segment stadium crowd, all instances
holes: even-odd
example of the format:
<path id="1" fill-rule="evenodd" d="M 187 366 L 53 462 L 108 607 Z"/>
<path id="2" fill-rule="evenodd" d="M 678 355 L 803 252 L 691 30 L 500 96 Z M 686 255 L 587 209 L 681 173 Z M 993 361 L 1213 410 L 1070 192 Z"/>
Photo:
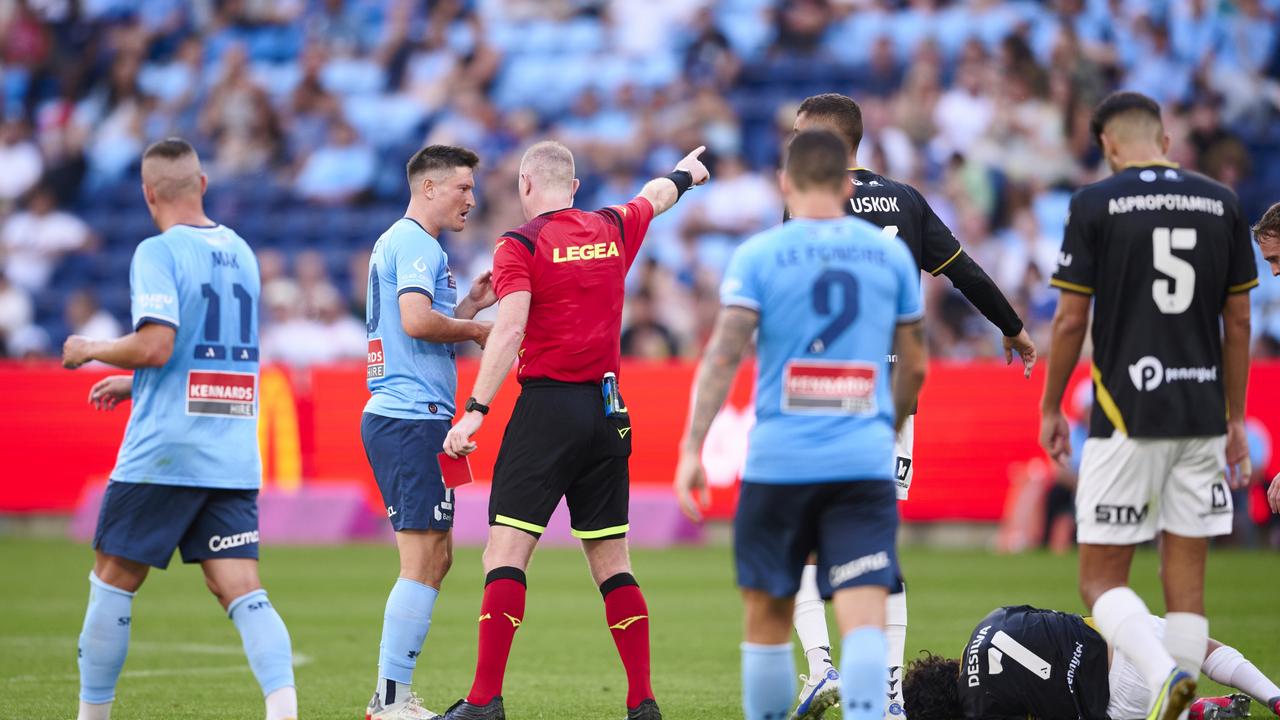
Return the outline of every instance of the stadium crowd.
<path id="1" fill-rule="evenodd" d="M 580 162 L 580 207 L 622 201 L 674 163 L 680 149 L 706 143 L 715 180 L 654 224 L 641 262 L 630 279 L 623 352 L 645 358 L 696 357 L 716 311 L 718 278 L 734 245 L 783 217 L 773 173 L 799 99 L 816 92 L 843 91 L 862 103 L 867 130 L 861 163 L 915 185 L 1015 303 L 1042 348 L 1058 293 L 1049 289 L 1070 192 L 1102 171 L 1086 124 L 1094 103 L 1117 86 L 1149 93 L 1164 103 L 1176 161 L 1235 186 L 1250 217 L 1257 218 L 1280 183 L 1280 2 L 1276 0 L 1057 0 L 1045 3 L 986 0 L 438 0 L 430 3 L 320 0 L 72 1 L 0 0 L 0 112 L 0 341 L 7 356 L 48 356 L 68 333 L 113 336 L 127 320 L 127 276 L 133 246 L 153 231 L 138 188 L 138 156 L 148 141 L 172 134 L 192 139 L 210 174 L 209 214 L 237 229 L 258 250 L 264 279 L 263 358 L 301 364 L 364 357 L 363 321 L 369 248 L 381 230 L 404 210 L 403 162 L 424 143 L 462 144 L 481 153 L 477 209 L 463 232 L 444 238 L 453 268 L 465 280 L 488 267 L 493 238 L 522 221 L 514 190 L 519 154 L 536 139 L 555 136 L 573 147 Z M 999 337 L 945 281 L 926 280 L 930 341 L 934 356 L 963 359 L 998 356 Z M 1259 354 L 1280 355 L 1280 287 L 1266 283 L 1254 293 Z"/>

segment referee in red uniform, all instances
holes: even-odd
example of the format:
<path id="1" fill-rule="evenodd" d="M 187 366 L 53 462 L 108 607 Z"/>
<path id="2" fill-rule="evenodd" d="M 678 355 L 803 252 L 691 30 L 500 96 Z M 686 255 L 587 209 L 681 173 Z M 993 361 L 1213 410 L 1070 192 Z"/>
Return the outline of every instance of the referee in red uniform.
<path id="1" fill-rule="evenodd" d="M 503 720 L 502 681 L 512 641 L 524 615 L 527 566 L 537 542 L 562 496 L 567 499 L 573 535 L 581 539 L 590 570 L 604 598 L 606 618 L 626 671 L 628 719 L 661 719 L 650 684 L 648 610 L 630 567 L 627 545 L 631 425 L 617 388 L 625 275 L 639 252 L 651 219 L 671 208 L 685 191 L 708 180 L 708 171 L 698 159 L 704 148 L 693 151 L 667 176 L 650 181 L 630 203 L 589 212 L 571 207 L 578 187 L 572 153 L 560 143 L 544 142 L 532 146 L 522 158 L 518 188 L 525 224 L 497 240 L 492 277 L 499 300 L 499 310 L 465 414 L 447 435 L 443 448 L 452 457 L 474 450 L 471 441 L 514 360 L 522 391 L 504 435 L 495 467 L 489 509 L 490 535 L 483 559 L 486 581 L 480 616 L 477 668 L 471 692 L 445 714 L 449 720 Z"/>

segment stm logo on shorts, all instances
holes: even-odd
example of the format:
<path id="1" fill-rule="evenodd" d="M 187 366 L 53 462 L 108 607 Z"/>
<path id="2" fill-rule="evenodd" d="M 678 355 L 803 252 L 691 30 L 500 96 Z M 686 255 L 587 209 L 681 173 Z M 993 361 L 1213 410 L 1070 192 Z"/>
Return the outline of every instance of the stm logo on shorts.
<path id="1" fill-rule="evenodd" d="M 782 393 L 782 409 L 787 412 L 862 416 L 873 415 L 877 410 L 875 394 L 878 369 L 873 364 L 852 362 L 824 362 L 791 360 L 784 369 Z"/>
<path id="2" fill-rule="evenodd" d="M 1137 525 L 1145 521 L 1149 511 L 1149 505 L 1144 505 L 1141 509 L 1127 505 L 1114 505 L 1100 504 L 1095 507 L 1095 521 L 1102 524 L 1123 525 Z"/>
<path id="3" fill-rule="evenodd" d="M 210 538 L 208 544 L 210 551 L 217 552 L 242 546 L 251 544 L 255 544 L 259 542 L 259 531 L 256 530 L 227 536 L 223 536 L 215 535 Z"/>
<path id="4" fill-rule="evenodd" d="M 256 387 L 257 379 L 256 374 L 218 371 L 193 371 L 188 372 L 187 393 L 187 414 L 226 417 L 251 418 L 255 416 Z"/>
<path id="5" fill-rule="evenodd" d="M 869 555 L 863 556 L 844 564 L 832 567 L 829 574 L 830 583 L 833 588 L 870 572 L 882 570 L 889 567 L 890 561 L 887 552 L 882 551 Z"/>

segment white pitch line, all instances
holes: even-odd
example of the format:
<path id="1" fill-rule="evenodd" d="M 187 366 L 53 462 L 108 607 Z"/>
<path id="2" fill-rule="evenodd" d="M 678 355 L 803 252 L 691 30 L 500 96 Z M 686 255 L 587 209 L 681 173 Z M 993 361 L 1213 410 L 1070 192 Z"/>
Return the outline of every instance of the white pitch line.
<path id="1" fill-rule="evenodd" d="M 169 643 L 157 641 L 130 642 L 130 651 L 155 652 L 173 652 L 221 656 L 243 656 L 243 648 L 235 646 L 191 643 Z M 206 674 L 216 674 L 235 673 L 250 670 L 246 665 L 230 666 L 123 670 L 121 678 L 146 678 Z M 65 638 L 43 638 L 32 636 L 0 637 L 0 645 L 37 646 L 67 648 L 76 646 L 78 642 Z M 46 675 L 19 675 L 2 679 L 7 683 L 18 683 L 52 681 L 69 681 L 78 680 L 78 673 Z M 300 667 L 312 662 L 313 658 L 307 654 L 295 652 L 293 656 L 293 667 Z"/>

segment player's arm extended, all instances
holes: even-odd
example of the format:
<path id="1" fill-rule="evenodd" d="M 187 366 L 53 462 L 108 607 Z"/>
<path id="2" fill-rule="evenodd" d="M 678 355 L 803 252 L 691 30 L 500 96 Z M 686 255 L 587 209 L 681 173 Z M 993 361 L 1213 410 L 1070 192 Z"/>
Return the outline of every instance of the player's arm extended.
<path id="1" fill-rule="evenodd" d="M 148 321 L 135 332 L 114 340 L 95 340 L 76 335 L 69 337 L 63 345 L 63 366 L 73 370 L 88 362 L 95 360 L 120 368 L 131 369 L 164 366 L 172 355 L 177 330 L 168 325 Z"/>
<path id="2" fill-rule="evenodd" d="M 895 332 L 894 349 L 897 359 L 892 378 L 892 388 L 895 410 L 895 431 L 900 432 L 916 406 L 919 392 L 925 379 L 927 371 L 927 350 L 924 337 L 923 321 L 917 320 L 913 322 L 898 324 Z"/>
<path id="3" fill-rule="evenodd" d="M 416 339 L 436 343 L 450 343 L 472 341 L 484 345 L 489 332 L 489 324 L 484 322 L 451 318 L 432 309 L 432 297 L 420 292 L 405 292 L 398 297 L 402 328 L 407 335 Z"/>
<path id="4" fill-rule="evenodd" d="M 1228 408 L 1228 433 L 1226 455 L 1228 466 L 1228 480 L 1232 487 L 1243 487 L 1249 480 L 1247 433 L 1245 429 L 1245 409 L 1250 361 L 1251 326 L 1251 310 L 1249 292 L 1239 292 L 1228 295 L 1222 311 L 1223 321 L 1223 353 L 1224 385 Z"/>
<path id="5" fill-rule="evenodd" d="M 1069 429 L 1061 411 L 1061 405 L 1068 383 L 1080 356 L 1089 322 L 1089 313 L 1092 297 L 1086 294 L 1064 290 L 1061 294 L 1052 325 L 1052 336 L 1046 381 L 1041 404 L 1041 444 L 1051 457 L 1064 465 L 1070 455 Z"/>
<path id="6" fill-rule="evenodd" d="M 975 308 L 987 319 L 1000 330 L 1005 339 L 1006 360 L 1012 361 L 1012 352 L 1016 351 L 1023 361 L 1025 374 L 1028 378 L 1037 358 L 1035 346 L 1025 329 L 1024 324 L 1004 294 L 982 267 L 962 250 L 957 257 L 946 265 L 942 272 Z"/>
<path id="7" fill-rule="evenodd" d="M 709 177 L 709 171 L 698 158 L 705 150 L 705 146 L 700 146 L 682 159 L 675 167 L 675 171 L 670 175 L 650 180 L 642 189 L 638 196 L 648 199 L 654 210 L 654 217 L 662 214 L 674 206 L 688 186 L 681 189 L 680 181 L 673 177 L 678 172 L 689 173 L 689 185 L 700 185 L 706 182 Z"/>
<path id="8" fill-rule="evenodd" d="M 513 365 L 525 334 L 531 301 L 531 293 L 526 290 L 509 292 L 499 303 L 497 317 L 482 355 L 480 366 L 471 394 L 481 406 L 490 404 Z M 447 435 L 443 448 L 452 458 L 468 454 L 476 448 L 469 438 L 482 426 L 484 414 L 473 410 L 465 413 Z"/>
<path id="9" fill-rule="evenodd" d="M 698 366 L 691 405 L 691 413 L 682 444 L 683 452 L 700 453 L 710 427 L 728 395 L 744 353 L 758 326 L 760 313 L 743 307 L 725 306 L 720 312 L 706 351 Z"/>

